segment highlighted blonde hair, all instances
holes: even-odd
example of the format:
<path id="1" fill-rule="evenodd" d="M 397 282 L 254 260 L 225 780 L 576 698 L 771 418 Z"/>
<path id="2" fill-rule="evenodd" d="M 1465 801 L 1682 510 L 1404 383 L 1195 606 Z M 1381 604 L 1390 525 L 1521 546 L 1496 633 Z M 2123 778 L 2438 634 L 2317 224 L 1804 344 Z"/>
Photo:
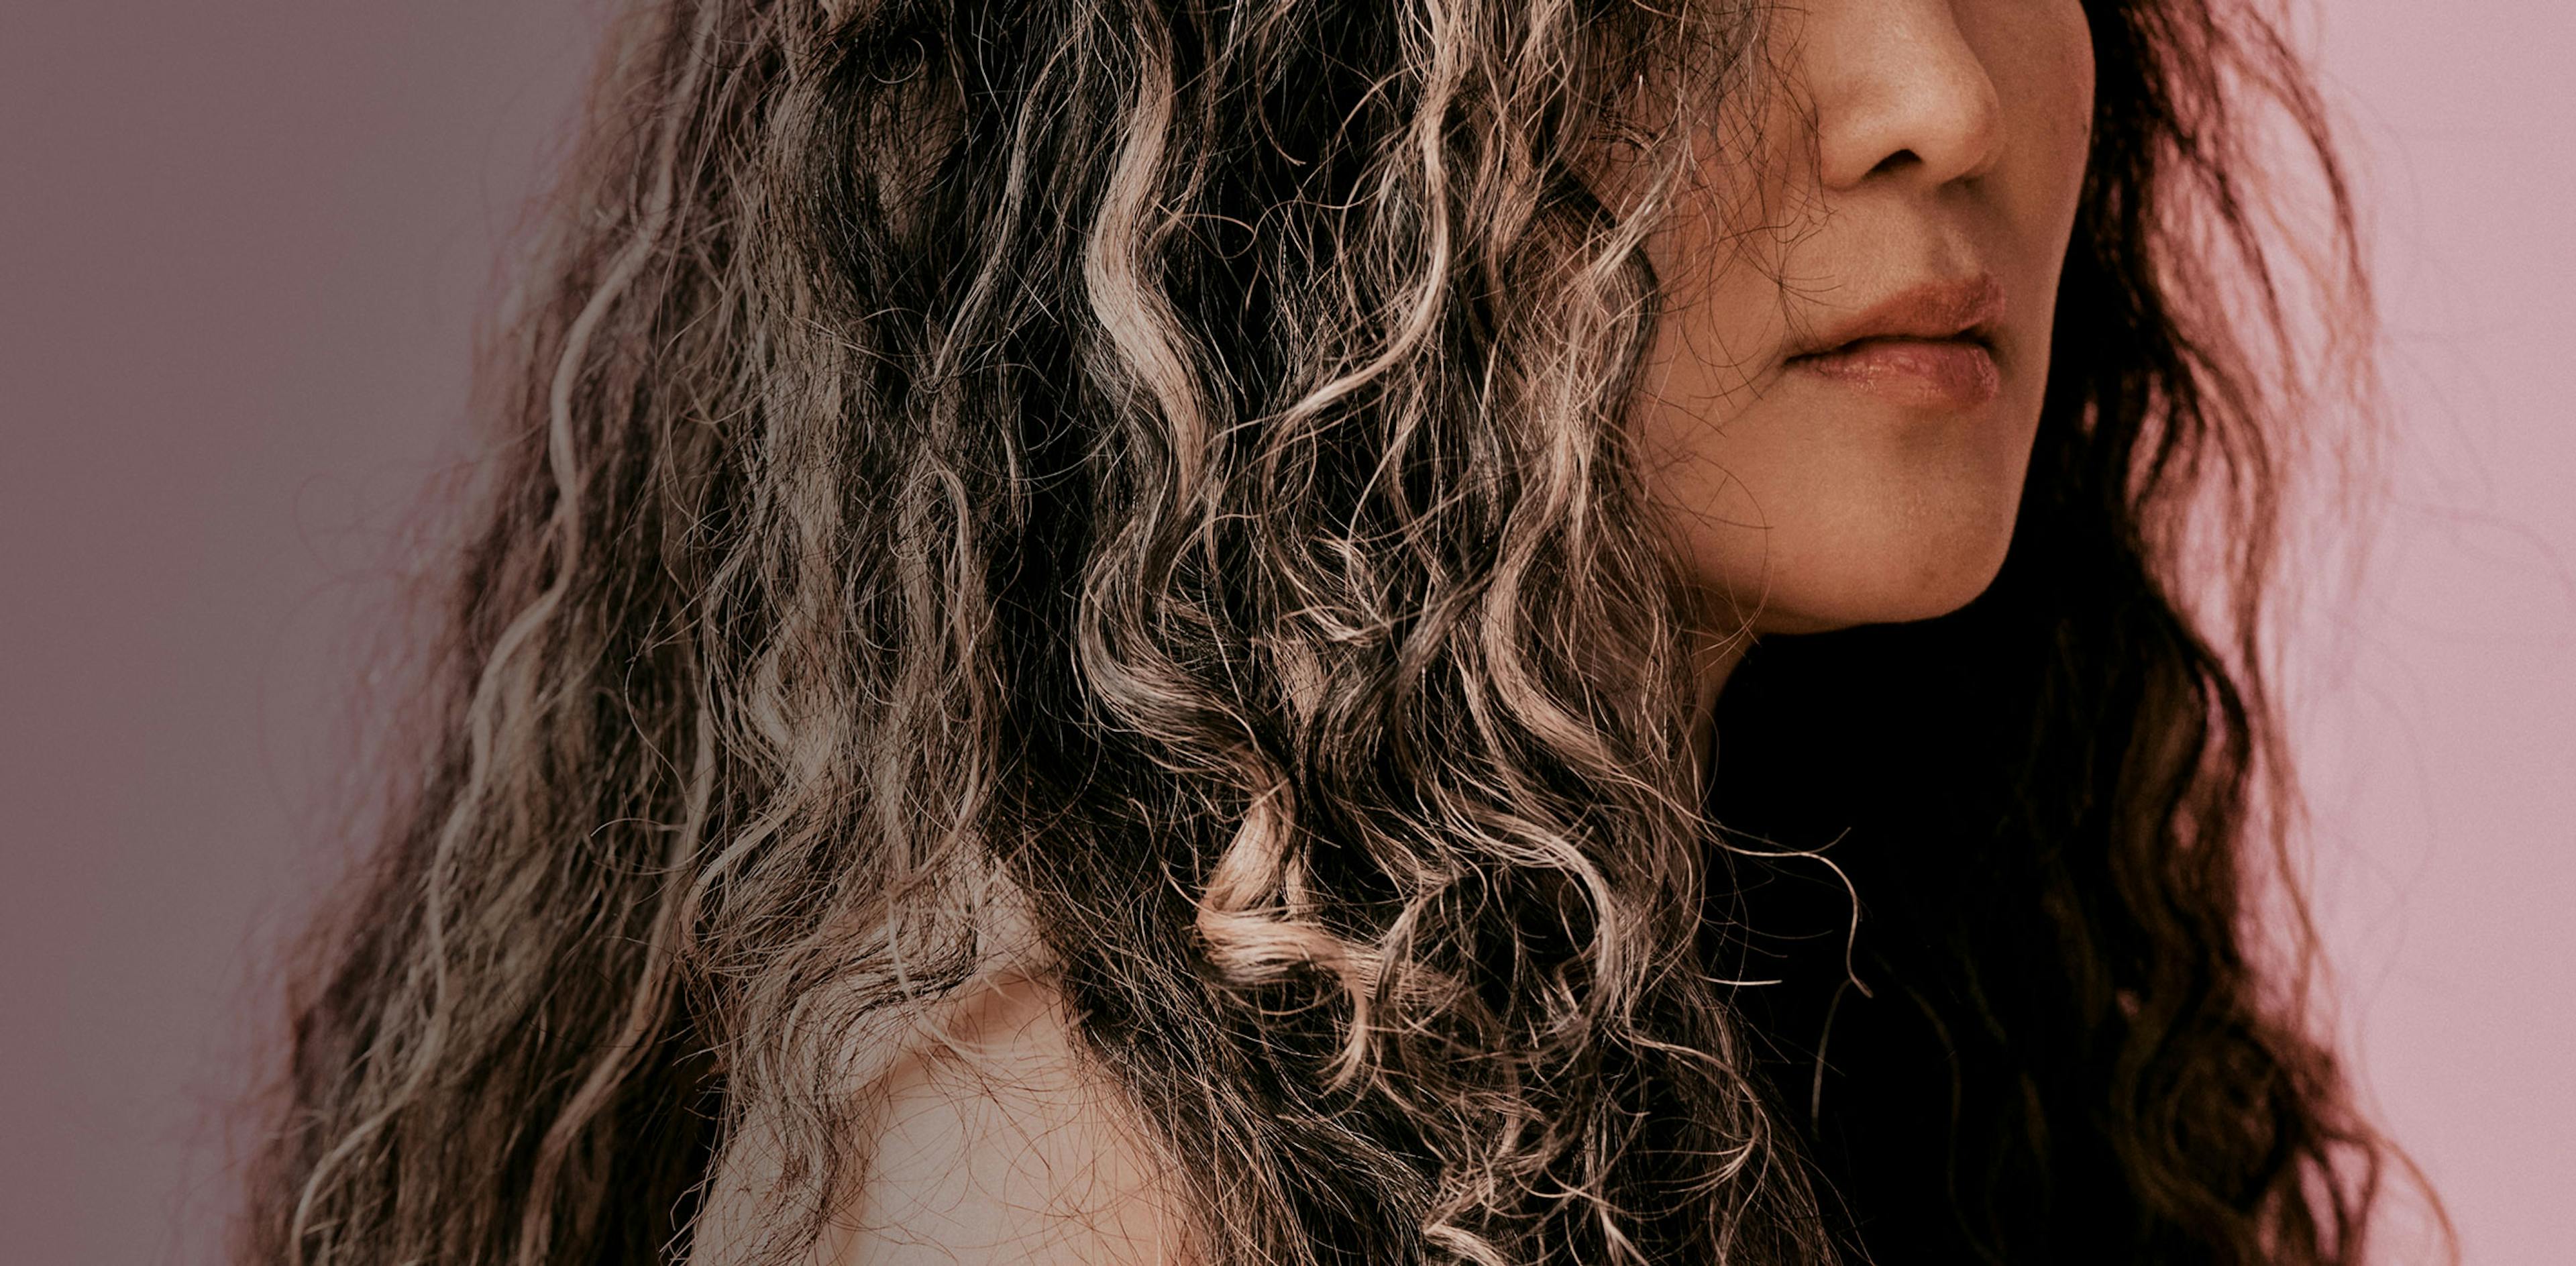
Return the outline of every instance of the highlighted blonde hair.
<path id="1" fill-rule="evenodd" d="M 792 1261 L 859 1177 L 851 1096 L 892 1031 L 995 959 L 1001 910 L 1020 910 L 1057 962 L 1082 1035 L 1184 1174 L 1209 1263 L 1827 1261 L 1836 1252 L 1799 1144 L 1781 1127 L 1703 944 L 1714 854 L 1685 731 L 1697 617 L 1641 490 L 1623 426 L 1659 290 L 1637 247 L 1688 172 L 1691 141 L 1760 87 L 1761 14 L 1747 5 L 1487 0 L 791 4 L 658 0 L 618 25 L 574 160 L 486 380 L 491 443 L 420 711 L 425 748 L 341 917 L 318 933 L 244 1260 L 309 1265 L 659 1261 L 684 1251 L 716 1158 L 755 1139 L 776 1161 L 757 1260 Z M 2288 1243 L 2287 1261 L 2341 1257 L 2356 1213 L 2321 1148 L 2290 1141 L 2258 1203 L 2199 1243 Z M 2140 72 L 2177 100 L 2234 54 L 2186 3 L 2101 8 L 2169 62 Z M 2197 136 L 2130 99 L 2144 165 L 2097 177 L 2088 204 L 2115 252 L 2166 249 L 2119 201 Z M 2224 362 L 2145 365 L 2138 400 L 2059 393 L 2057 425 L 2137 429 Z M 1639 195 L 1614 211 L 1584 179 L 1605 139 L 1637 162 Z M 2331 1077 L 2297 1107 L 2339 1122 Z"/>

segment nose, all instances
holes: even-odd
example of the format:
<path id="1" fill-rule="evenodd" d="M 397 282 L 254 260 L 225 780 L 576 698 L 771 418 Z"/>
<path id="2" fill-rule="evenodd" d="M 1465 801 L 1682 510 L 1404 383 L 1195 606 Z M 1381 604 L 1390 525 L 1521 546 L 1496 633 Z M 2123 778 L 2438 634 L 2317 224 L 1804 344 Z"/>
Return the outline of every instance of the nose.
<path id="1" fill-rule="evenodd" d="M 1993 80 L 1959 25 L 1950 0 L 1813 0 L 1801 33 L 1799 63 L 1812 98 L 1822 184 L 1829 189 L 1849 189 L 1876 177 L 1936 187 L 1984 174 L 1997 162 L 2002 142 L 2001 106 Z"/>

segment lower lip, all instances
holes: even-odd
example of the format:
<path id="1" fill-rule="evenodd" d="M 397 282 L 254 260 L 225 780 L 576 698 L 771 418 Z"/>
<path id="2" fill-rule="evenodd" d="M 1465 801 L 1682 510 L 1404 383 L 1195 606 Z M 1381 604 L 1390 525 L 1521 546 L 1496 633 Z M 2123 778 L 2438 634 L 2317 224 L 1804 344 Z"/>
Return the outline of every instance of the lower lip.
<path id="1" fill-rule="evenodd" d="M 1943 410 L 1965 410 L 1988 404 L 2000 393 L 2000 372 L 1988 347 L 1965 339 L 1874 338 L 1856 341 L 1825 352 L 1791 358 L 1785 364 L 1907 407 Z"/>

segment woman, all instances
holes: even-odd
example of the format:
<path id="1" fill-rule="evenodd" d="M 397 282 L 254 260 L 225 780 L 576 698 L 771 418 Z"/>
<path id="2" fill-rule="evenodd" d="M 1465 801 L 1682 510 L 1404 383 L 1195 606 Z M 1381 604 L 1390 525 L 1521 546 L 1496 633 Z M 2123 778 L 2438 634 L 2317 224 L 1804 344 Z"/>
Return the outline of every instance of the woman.
<path id="1" fill-rule="evenodd" d="M 622 24 L 530 287 L 492 361 L 494 441 L 408 779 L 347 915 L 319 938 L 244 1259 L 265 1262 L 2356 1261 L 2386 1156 L 2299 1011 L 2305 928 L 2254 919 L 2288 803 L 2256 638 L 2281 471 L 2309 396 L 2263 241 L 2252 133 L 2276 117 L 2309 141 L 2336 213 L 2322 280 L 2360 299 L 2343 194 L 2308 89 L 2262 16 L 2204 0 L 1816 0 L 1811 5 L 935 3 L 667 1 Z"/>

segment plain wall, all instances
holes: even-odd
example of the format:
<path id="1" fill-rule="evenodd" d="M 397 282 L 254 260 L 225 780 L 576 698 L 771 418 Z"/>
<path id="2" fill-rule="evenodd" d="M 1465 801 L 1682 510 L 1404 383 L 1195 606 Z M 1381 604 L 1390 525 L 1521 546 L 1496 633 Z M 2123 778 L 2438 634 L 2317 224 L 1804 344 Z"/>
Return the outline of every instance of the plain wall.
<path id="1" fill-rule="evenodd" d="M 232 4 L 24 4 L 0 21 L 0 800 L 0 955 L 0 1222 L 10 1260 L 37 1263 L 209 1261 L 228 1190 L 208 1112 L 233 1087 L 254 955 L 317 879 L 315 807 L 341 738 L 353 629 L 388 588 L 376 565 L 395 511 L 457 441 L 470 327 L 485 294 L 499 231 L 511 223 L 586 68 L 598 12 L 563 0 L 466 0 L 405 6 L 242 0 Z M 2472 1264 L 2553 1263 L 2576 1250 L 2576 667 L 2576 420 L 2562 401 L 2576 328 L 2576 175 L 2565 160 L 2576 9 L 2556 0 L 2441 6 L 2395 0 L 2333 0 L 2318 46 L 2373 194 L 2397 423 L 2368 581 L 2302 652 L 2301 732 L 2319 807 L 2314 869 L 2354 1060 L 2382 1115 L 2446 1192 Z"/>
<path id="2" fill-rule="evenodd" d="M 2300 735 L 2317 821 L 2315 890 L 2340 981 L 2349 1045 L 2387 1123 L 2431 1174 L 2458 1223 L 2471 1266 L 2576 1262 L 2576 758 L 2576 411 L 2568 401 L 2576 341 L 2576 170 L 2564 160 L 2575 113 L 2576 6 L 2553 0 L 2446 6 L 2411 0 L 2326 0 L 2317 49 L 2371 191 L 2394 431 L 2384 464 L 2391 494 L 2376 510 L 2376 557 L 2358 603 L 2303 643 L 2312 690 Z"/>

